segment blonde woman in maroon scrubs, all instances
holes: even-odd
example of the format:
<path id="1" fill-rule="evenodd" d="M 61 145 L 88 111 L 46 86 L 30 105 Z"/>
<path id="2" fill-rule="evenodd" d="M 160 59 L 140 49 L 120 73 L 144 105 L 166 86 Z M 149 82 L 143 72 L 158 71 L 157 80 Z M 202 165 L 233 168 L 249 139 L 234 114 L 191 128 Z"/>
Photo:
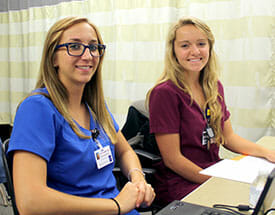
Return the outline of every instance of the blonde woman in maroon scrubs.
<path id="1" fill-rule="evenodd" d="M 157 169 L 155 190 L 157 195 L 156 200 L 161 204 L 165 205 L 176 199 L 181 199 L 208 179 L 210 177 L 198 173 L 203 169 L 215 163 L 220 160 L 218 153 L 221 144 L 230 150 L 238 153 L 242 153 L 265 158 L 275 163 L 275 151 L 268 150 L 235 134 L 232 128 L 230 120 L 230 114 L 226 107 L 222 83 L 218 80 L 218 65 L 217 58 L 214 51 L 214 37 L 209 27 L 201 20 L 191 17 L 184 17 L 172 26 L 168 34 L 165 57 L 165 68 L 157 83 L 148 93 L 147 98 L 147 102 L 149 106 L 150 132 L 154 133 L 162 159 L 156 166 Z"/>

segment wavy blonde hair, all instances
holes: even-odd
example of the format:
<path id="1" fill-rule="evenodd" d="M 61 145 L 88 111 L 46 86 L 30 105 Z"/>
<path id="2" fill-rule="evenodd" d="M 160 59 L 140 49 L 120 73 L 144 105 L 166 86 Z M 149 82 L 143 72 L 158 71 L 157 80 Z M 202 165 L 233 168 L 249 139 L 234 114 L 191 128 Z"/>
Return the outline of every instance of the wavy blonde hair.
<path id="1" fill-rule="evenodd" d="M 146 103 L 148 108 L 150 96 L 153 89 L 158 85 L 168 80 L 170 80 L 180 89 L 187 93 L 191 96 L 191 105 L 193 100 L 193 96 L 190 87 L 184 77 L 184 69 L 179 63 L 176 57 L 174 49 L 174 44 L 176 37 L 176 31 L 183 26 L 188 25 L 193 25 L 206 35 L 210 47 L 209 52 L 209 59 L 206 65 L 203 69 L 200 74 L 199 81 L 203 89 L 206 100 L 204 105 L 204 109 L 208 106 L 211 112 L 210 124 L 214 131 L 216 136 L 216 144 L 224 144 L 224 137 L 222 131 L 221 124 L 222 114 L 221 105 L 218 99 L 222 99 L 222 96 L 219 95 L 218 88 L 218 75 L 220 70 L 217 57 L 214 50 L 214 44 L 215 40 L 213 35 L 209 27 L 202 21 L 196 18 L 192 17 L 183 17 L 171 27 L 168 33 L 166 44 L 165 60 L 164 65 L 164 70 L 154 87 L 149 90 L 146 97 Z"/>
<path id="2" fill-rule="evenodd" d="M 40 65 L 40 73 L 35 87 L 36 89 L 46 87 L 49 93 L 48 97 L 49 97 L 55 106 L 69 124 L 75 133 L 82 138 L 91 138 L 82 133 L 70 115 L 68 109 L 68 94 L 67 90 L 60 80 L 59 80 L 57 72 L 54 66 L 55 52 L 55 48 L 59 43 L 64 31 L 76 24 L 84 22 L 89 24 L 96 32 L 99 44 L 103 44 L 103 41 L 99 31 L 95 25 L 85 18 L 73 17 L 67 17 L 56 22 L 49 30 L 44 43 L 43 53 Z M 114 128 L 112 119 L 106 107 L 103 93 L 102 74 L 102 66 L 104 55 L 100 57 L 100 60 L 95 73 L 91 79 L 86 85 L 83 93 L 82 102 L 86 102 L 90 108 L 92 114 L 95 119 L 104 129 L 113 144 L 117 143 L 117 136 Z"/>

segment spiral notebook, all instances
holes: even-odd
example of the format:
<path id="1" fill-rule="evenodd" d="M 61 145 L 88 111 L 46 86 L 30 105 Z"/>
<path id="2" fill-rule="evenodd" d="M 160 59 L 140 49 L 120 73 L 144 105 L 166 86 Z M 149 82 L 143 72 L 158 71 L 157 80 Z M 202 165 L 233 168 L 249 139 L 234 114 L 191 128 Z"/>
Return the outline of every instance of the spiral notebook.
<path id="1" fill-rule="evenodd" d="M 218 215 L 231 215 L 235 213 L 233 213 L 225 210 L 208 207 L 196 204 L 188 203 L 183 201 L 177 200 L 175 200 L 169 204 L 157 213 L 156 215 L 209 215 L 213 214 Z M 275 207 L 275 168 L 274 168 L 267 178 L 263 191 L 261 193 L 254 210 L 251 215 L 262 215 L 262 212 Z M 270 213 L 273 214 L 275 213 Z"/>

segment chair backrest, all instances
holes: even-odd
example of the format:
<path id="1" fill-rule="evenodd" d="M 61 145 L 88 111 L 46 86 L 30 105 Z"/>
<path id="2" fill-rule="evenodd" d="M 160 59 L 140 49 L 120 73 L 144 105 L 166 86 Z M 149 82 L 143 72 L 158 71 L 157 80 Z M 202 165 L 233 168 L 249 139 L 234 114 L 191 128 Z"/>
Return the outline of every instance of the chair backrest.
<path id="1" fill-rule="evenodd" d="M 145 100 L 140 100 L 135 102 L 129 107 L 126 121 L 121 131 L 130 144 L 135 148 L 135 145 L 132 143 L 138 138 L 139 140 L 138 145 L 136 142 L 137 148 L 141 148 L 150 153 L 160 156 L 160 154 L 155 138 L 154 134 L 150 134 L 149 119 L 149 115 L 148 111 L 145 107 Z"/>
<path id="2" fill-rule="evenodd" d="M 4 165 L 2 157 L 2 148 L 1 146 L 0 148 L 0 157 L 1 155 L 0 164 L 0 183 L 6 183 L 7 181 L 7 179 Z M 2 147 L 2 143 L 1 138 L 0 137 L 0 143 Z"/>
<path id="3" fill-rule="evenodd" d="M 7 193 L 12 203 L 12 207 L 13 209 L 14 215 L 19 215 L 19 213 L 16 206 L 14 191 L 13 187 L 12 174 L 12 163 L 11 159 L 8 159 L 6 155 L 7 149 L 8 151 L 9 139 L 6 139 L 1 145 L 1 155 L 4 169 L 6 178 L 6 182 L 4 182 L 5 188 L 6 186 Z"/>

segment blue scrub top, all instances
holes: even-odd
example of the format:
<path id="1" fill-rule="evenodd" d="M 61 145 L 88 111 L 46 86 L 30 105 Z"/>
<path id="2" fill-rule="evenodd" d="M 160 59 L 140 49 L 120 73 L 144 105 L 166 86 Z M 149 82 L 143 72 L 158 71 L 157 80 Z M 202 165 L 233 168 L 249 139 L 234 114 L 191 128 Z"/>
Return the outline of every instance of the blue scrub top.
<path id="1" fill-rule="evenodd" d="M 11 136 L 9 146 L 8 155 L 13 151 L 18 150 L 22 150 L 31 152 L 41 157 L 47 161 L 47 185 L 52 188 L 59 191 L 70 194 L 84 197 L 103 198 L 113 198 L 117 196 L 119 192 L 116 186 L 116 181 L 112 172 L 115 162 L 115 153 L 114 146 L 103 129 L 93 118 L 90 112 L 90 129 L 98 128 L 99 132 L 97 139 L 103 147 L 109 145 L 112 153 L 113 159 L 112 163 L 100 169 L 97 168 L 94 151 L 100 149 L 92 138 L 88 139 L 83 139 L 77 136 L 68 123 L 55 107 L 51 100 L 42 95 L 32 95 L 22 102 L 17 111 Z M 91 137 L 91 131 L 84 128 L 77 124 L 80 130 L 85 134 Z M 118 131 L 119 127 L 109 110 L 114 124 L 115 130 Z M 45 88 L 38 90 L 41 92 L 48 93 Z M 134 209 L 130 214 L 138 214 Z"/>

